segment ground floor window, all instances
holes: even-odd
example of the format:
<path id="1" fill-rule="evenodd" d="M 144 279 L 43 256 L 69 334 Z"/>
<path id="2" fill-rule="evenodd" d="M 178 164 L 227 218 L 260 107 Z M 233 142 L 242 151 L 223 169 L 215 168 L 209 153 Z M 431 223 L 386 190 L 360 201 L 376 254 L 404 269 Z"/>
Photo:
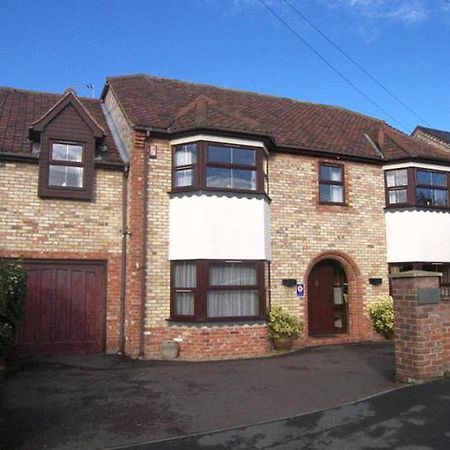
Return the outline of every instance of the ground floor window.
<path id="1" fill-rule="evenodd" d="M 266 314 L 266 294 L 265 277 L 266 261 L 189 260 L 187 261 L 172 261 L 171 268 L 171 318 L 178 320 L 209 321 L 232 320 L 264 319 Z"/>
<path id="2" fill-rule="evenodd" d="M 442 277 L 440 277 L 440 284 L 441 296 L 443 300 L 450 300 L 450 263 L 430 263 L 416 262 L 414 263 L 402 263 L 390 264 L 390 273 L 393 274 L 406 271 L 413 270 L 422 270 L 442 273 Z"/>

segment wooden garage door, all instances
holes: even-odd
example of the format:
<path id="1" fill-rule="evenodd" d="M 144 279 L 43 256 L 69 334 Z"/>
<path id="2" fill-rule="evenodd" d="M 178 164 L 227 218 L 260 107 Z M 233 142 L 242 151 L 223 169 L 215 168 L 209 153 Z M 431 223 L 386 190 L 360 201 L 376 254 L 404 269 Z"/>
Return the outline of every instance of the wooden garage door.
<path id="1" fill-rule="evenodd" d="M 78 353 L 91 353 L 103 351 L 104 346 L 105 302 L 105 268 L 104 263 L 84 261 L 27 261 L 26 265 L 28 274 L 24 317 L 21 329 L 19 333 L 19 349 L 22 353 L 43 354 Z"/>

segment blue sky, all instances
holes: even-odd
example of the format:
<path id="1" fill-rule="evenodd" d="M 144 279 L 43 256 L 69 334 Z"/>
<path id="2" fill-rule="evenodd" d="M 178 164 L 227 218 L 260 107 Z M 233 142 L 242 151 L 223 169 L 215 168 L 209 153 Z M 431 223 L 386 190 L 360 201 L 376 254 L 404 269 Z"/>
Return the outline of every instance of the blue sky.
<path id="1" fill-rule="evenodd" d="M 265 93 L 307 101 L 341 106 L 383 119 L 408 133 L 419 123 L 425 124 L 398 103 L 345 59 L 282 0 L 265 0 L 272 9 L 353 83 L 387 112 L 387 116 L 350 87 L 301 42 L 257 0 L 0 0 L 0 85 L 62 93 L 68 85 L 95 84 L 97 97 L 107 76 L 142 73 Z M 288 0 L 378 80 L 435 128 L 450 129 L 450 0 Z M 79 87 L 78 95 L 90 96 L 89 89 Z"/>

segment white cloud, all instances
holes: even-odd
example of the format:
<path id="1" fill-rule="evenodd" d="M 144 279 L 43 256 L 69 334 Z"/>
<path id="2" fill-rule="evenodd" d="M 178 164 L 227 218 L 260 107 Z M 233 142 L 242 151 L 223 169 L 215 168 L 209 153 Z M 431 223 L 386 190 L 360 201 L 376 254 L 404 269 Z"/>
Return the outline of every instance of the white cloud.
<path id="1" fill-rule="evenodd" d="M 419 0 L 325 0 L 325 2 L 322 0 L 321 3 L 325 3 L 329 8 L 347 8 L 364 17 L 374 19 L 381 19 L 398 22 L 409 23 L 419 23 L 425 21 L 428 17 L 433 8 L 429 1 Z"/>

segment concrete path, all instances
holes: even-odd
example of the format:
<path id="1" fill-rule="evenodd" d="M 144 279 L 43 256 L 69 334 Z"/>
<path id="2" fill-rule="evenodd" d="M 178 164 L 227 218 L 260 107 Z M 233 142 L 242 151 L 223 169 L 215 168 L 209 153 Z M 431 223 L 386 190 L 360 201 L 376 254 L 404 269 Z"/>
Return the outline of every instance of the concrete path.
<path id="1" fill-rule="evenodd" d="M 4 383 L 0 393 L 0 449 L 99 449 L 252 424 L 334 407 L 394 388 L 394 371 L 393 348 L 391 343 L 373 343 L 308 349 L 286 355 L 260 359 L 198 363 L 176 362 L 134 361 L 116 356 L 103 356 L 51 358 L 24 361 L 19 371 Z"/>
<path id="2" fill-rule="evenodd" d="M 422 450 L 445 450 L 450 448 L 450 378 L 425 385 L 412 386 L 390 392 L 367 400 L 317 413 L 231 430 L 188 437 L 126 448 L 136 450 L 218 450 L 222 449 L 245 450 L 255 449 L 288 450 L 350 450 L 373 449 Z"/>

